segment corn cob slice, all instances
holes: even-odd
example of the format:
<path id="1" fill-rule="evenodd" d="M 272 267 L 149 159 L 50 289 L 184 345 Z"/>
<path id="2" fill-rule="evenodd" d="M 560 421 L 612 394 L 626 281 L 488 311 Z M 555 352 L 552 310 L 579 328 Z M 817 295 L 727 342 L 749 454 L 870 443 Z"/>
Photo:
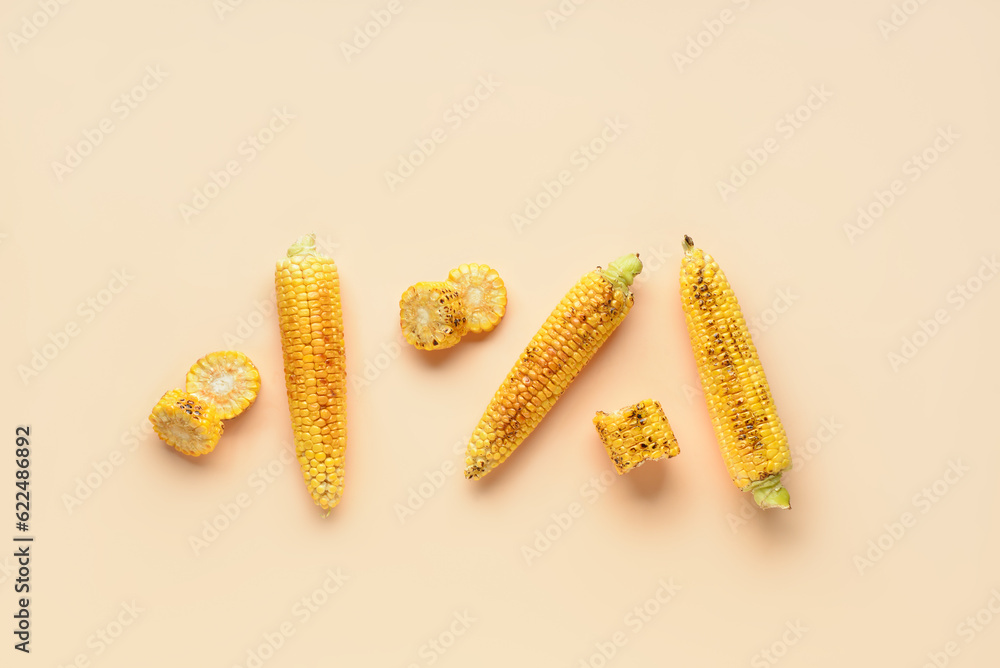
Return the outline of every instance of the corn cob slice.
<path id="1" fill-rule="evenodd" d="M 198 360 L 189 370 L 186 380 L 186 392 L 196 395 L 213 404 L 221 419 L 230 419 L 241 413 L 255 401 L 260 388 L 260 376 L 255 366 L 245 354 L 235 351 L 212 352 Z"/>
<path id="2" fill-rule="evenodd" d="M 317 505 L 328 511 L 338 504 L 343 492 L 346 437 L 346 371 L 339 277 L 334 261 L 317 253 L 314 235 L 305 235 L 289 248 L 287 256 L 276 263 L 275 281 L 287 393 L 296 453 L 308 491 Z"/>
<path id="3" fill-rule="evenodd" d="M 468 330 L 468 322 L 464 312 L 464 306 L 455 287 L 446 282 L 421 282 L 407 288 L 400 298 L 400 324 L 405 340 L 419 349 L 428 350 L 438 350 L 454 346 Z"/>
<path id="4" fill-rule="evenodd" d="M 643 267 L 636 253 L 613 261 L 605 271 L 599 267 L 583 276 L 562 299 L 526 347 L 490 402 L 472 436 L 467 449 L 465 477 L 478 480 L 503 462 L 541 421 L 572 381 L 622 321 L 631 309 L 634 299 L 629 287 Z"/>
<path id="5" fill-rule="evenodd" d="M 223 432 L 223 424 L 213 405 L 201 398 L 179 389 L 174 389 L 164 394 L 152 410 L 149 418 L 154 430 L 162 440 L 183 454 L 194 456 L 198 456 L 212 452 Z"/>
<path id="6" fill-rule="evenodd" d="M 680 279 L 681 299 L 705 397 L 725 463 L 735 485 L 741 490 L 751 492 L 761 508 L 789 508 L 789 494 L 781 484 L 781 473 L 790 467 L 791 461 L 787 438 L 775 408 L 771 394 L 741 309 L 725 275 L 710 255 L 695 247 L 690 237 L 685 236 L 683 243 L 685 254 L 681 264 Z"/>
<path id="7" fill-rule="evenodd" d="M 598 410 L 593 420 L 596 429 L 620 475 L 648 461 L 677 456 L 680 451 L 679 446 L 660 403 L 651 399 L 647 399 L 609 414 Z"/>
<path id="8" fill-rule="evenodd" d="M 507 301 L 507 291 L 497 271 L 487 265 L 474 263 L 464 264 L 451 270 L 447 280 L 458 292 L 464 306 L 470 332 L 488 332 L 493 330 L 505 313 Z"/>

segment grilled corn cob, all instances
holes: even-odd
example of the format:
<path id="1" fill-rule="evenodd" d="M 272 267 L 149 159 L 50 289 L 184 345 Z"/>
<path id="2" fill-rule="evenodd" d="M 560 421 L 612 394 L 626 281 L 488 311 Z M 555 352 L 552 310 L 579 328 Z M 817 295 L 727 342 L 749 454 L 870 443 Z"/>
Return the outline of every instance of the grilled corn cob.
<path id="1" fill-rule="evenodd" d="M 260 387 L 260 376 L 255 366 L 245 354 L 235 351 L 222 351 L 211 353 L 200 359 L 189 370 L 186 380 L 186 392 L 196 395 L 213 404 L 221 419 L 229 419 L 241 413 L 255 401 Z"/>
<path id="2" fill-rule="evenodd" d="M 474 263 L 464 264 L 451 270 L 447 280 L 458 292 L 464 306 L 470 332 L 488 332 L 494 329 L 504 314 L 507 302 L 507 291 L 497 271 L 487 265 Z"/>
<path id="3" fill-rule="evenodd" d="M 735 485 L 741 490 L 751 492 L 761 508 L 789 508 L 789 494 L 781 484 L 781 473 L 790 467 L 791 461 L 787 438 L 777 414 L 758 356 L 737 300 L 722 270 L 710 255 L 695 247 L 690 237 L 685 236 L 683 243 L 685 254 L 681 264 L 680 279 L 681 299 L 705 397 L 725 463 Z"/>
<path id="4" fill-rule="evenodd" d="M 651 399 L 646 399 L 636 404 L 625 407 L 611 414 L 600 411 L 596 412 L 593 422 L 619 474 L 623 474 L 647 461 L 674 457 L 680 453 L 679 445 L 674 435 L 660 403 Z"/>
<path id="5" fill-rule="evenodd" d="M 417 348 L 425 350 L 438 350 L 454 346 L 468 330 L 468 322 L 464 312 L 464 306 L 456 288 L 447 282 L 421 282 L 407 288 L 402 295 L 400 301 L 400 325 L 406 341 Z"/>
<path id="6" fill-rule="evenodd" d="M 472 436 L 467 449 L 465 477 L 478 480 L 503 462 L 540 422 L 568 386 L 627 315 L 633 304 L 633 296 L 629 289 L 635 276 L 641 272 L 642 264 L 636 254 L 624 256 L 612 262 L 605 271 L 599 267 L 585 275 L 572 287 L 531 340 L 491 400 Z"/>
<path id="7" fill-rule="evenodd" d="M 287 393 L 296 453 L 309 492 L 317 505 L 328 511 L 338 504 L 343 493 L 346 434 L 346 412 L 345 408 L 346 370 L 340 293 L 337 269 L 332 259 L 320 255 L 316 250 L 314 235 L 305 235 L 289 248 L 287 257 L 276 263 L 275 281 Z"/>
<path id="8" fill-rule="evenodd" d="M 154 430 L 162 440 L 180 452 L 192 456 L 198 456 L 212 452 L 223 432 L 223 424 L 213 405 L 201 398 L 179 389 L 175 389 L 166 393 L 153 408 L 149 418 Z"/>

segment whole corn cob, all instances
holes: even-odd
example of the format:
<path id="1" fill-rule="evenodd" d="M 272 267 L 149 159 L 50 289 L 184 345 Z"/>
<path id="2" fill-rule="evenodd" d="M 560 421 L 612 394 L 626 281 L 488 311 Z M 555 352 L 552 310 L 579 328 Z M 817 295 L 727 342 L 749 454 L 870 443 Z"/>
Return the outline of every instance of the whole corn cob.
<path id="1" fill-rule="evenodd" d="M 540 422 L 573 380 L 627 315 L 634 301 L 629 287 L 642 268 L 638 254 L 624 256 L 612 262 L 605 271 L 599 267 L 585 275 L 567 293 L 526 347 L 487 407 L 471 438 L 467 449 L 465 477 L 478 480 L 503 462 Z"/>
<path id="2" fill-rule="evenodd" d="M 781 484 L 781 473 L 790 467 L 791 461 L 787 438 L 777 414 L 771 394 L 741 309 L 725 275 L 710 255 L 695 247 L 691 238 L 685 235 L 683 242 L 685 254 L 681 264 L 680 279 L 681 299 L 705 397 L 725 463 L 735 485 L 741 490 L 751 492 L 761 508 L 789 508 L 789 494 Z"/>
<path id="3" fill-rule="evenodd" d="M 276 263 L 275 281 L 287 393 L 296 453 L 309 492 L 317 505 L 328 511 L 339 503 L 343 490 L 346 435 L 346 411 L 345 406 L 346 374 L 341 305 L 338 273 L 334 261 L 317 253 L 314 235 L 305 235 L 289 248 L 287 257 Z"/>
<path id="4" fill-rule="evenodd" d="M 659 402 L 651 399 L 647 399 L 609 414 L 599 410 L 592 421 L 614 464 L 618 473 L 622 474 L 648 461 L 677 456 L 680 452 L 679 445 Z"/>

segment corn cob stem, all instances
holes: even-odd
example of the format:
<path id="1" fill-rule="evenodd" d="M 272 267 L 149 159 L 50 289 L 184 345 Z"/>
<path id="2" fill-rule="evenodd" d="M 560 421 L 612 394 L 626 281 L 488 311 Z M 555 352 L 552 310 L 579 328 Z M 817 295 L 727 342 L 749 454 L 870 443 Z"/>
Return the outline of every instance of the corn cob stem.
<path id="1" fill-rule="evenodd" d="M 790 509 L 790 497 L 788 491 L 781 484 L 781 473 L 767 475 L 764 479 L 756 481 L 750 484 L 747 491 L 751 492 L 756 503 L 763 509 L 769 509 L 773 508 Z"/>
<path id="2" fill-rule="evenodd" d="M 760 508 L 790 508 L 789 494 L 781 484 L 781 473 L 792 465 L 787 438 L 777 413 L 755 348 L 741 310 L 727 278 L 713 258 L 695 246 L 690 236 L 684 236 L 682 246 L 685 253 L 681 269 L 681 295 L 692 346 L 699 369 L 699 374 L 716 435 L 729 473 L 738 488 L 751 493 Z"/>
<path id="3" fill-rule="evenodd" d="M 643 266 L 637 255 L 626 255 L 612 262 L 607 269 L 598 268 L 583 276 L 563 298 L 528 344 L 492 399 L 472 435 L 467 450 L 465 476 L 470 479 L 479 479 L 501 464 L 537 426 L 569 385 L 627 315 L 634 301 L 629 287 Z"/>

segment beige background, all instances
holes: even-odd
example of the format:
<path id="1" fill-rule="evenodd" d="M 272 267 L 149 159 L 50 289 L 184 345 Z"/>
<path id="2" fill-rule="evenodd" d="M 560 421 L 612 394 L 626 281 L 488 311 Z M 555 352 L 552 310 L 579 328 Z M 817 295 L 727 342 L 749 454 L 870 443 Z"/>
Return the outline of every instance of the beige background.
<path id="1" fill-rule="evenodd" d="M 893 2 L 697 2 L 588 2 L 551 27 L 558 2 L 408 2 L 350 62 L 341 47 L 390 3 L 244 2 L 74 2 L 45 13 L 35 1 L 16 0 L 3 6 L 0 263 L 5 292 L 4 434 L 11 452 L 0 457 L 4 504 L 12 504 L 14 426 L 32 426 L 33 644 L 30 658 L 3 647 L 3 665 L 247 666 L 270 633 L 292 631 L 262 665 L 493 666 L 775 665 L 799 666 L 922 665 L 953 642 L 949 666 L 987 667 L 1000 653 L 999 595 L 998 491 L 996 335 L 1000 281 L 977 283 L 997 251 L 998 6 L 985 0 L 899 4 L 892 33 Z M 794 510 L 758 515 L 727 479 L 700 395 L 676 289 L 680 238 L 685 232 L 717 257 L 733 282 L 748 317 L 761 319 L 755 336 L 798 466 L 786 479 Z M 330 519 L 320 520 L 287 456 L 290 437 L 272 292 L 273 263 L 298 234 L 317 231 L 342 272 L 350 386 L 347 494 Z M 479 485 L 461 479 L 459 450 L 517 354 L 563 293 L 583 272 L 633 250 L 647 261 L 632 314 L 538 430 L 504 466 Z M 243 349 L 260 367 L 264 388 L 254 408 L 230 424 L 215 454 L 195 461 L 182 458 L 151 436 L 145 416 L 204 352 Z M 412 281 L 441 279 L 453 265 L 476 261 L 495 265 L 510 288 L 509 312 L 496 332 L 435 356 L 399 346 L 397 297 Z M 682 456 L 596 488 L 612 468 L 589 421 L 592 415 L 648 396 L 661 400 L 682 444 Z M 384 176 L 439 127 L 443 143 L 393 191 Z M 518 229 L 511 220 L 564 169 L 572 182 L 531 224 Z M 895 201 L 860 237 L 844 230 L 898 178 Z M 717 185 L 764 145 L 773 151 L 737 191 L 723 198 Z M 188 222 L 181 211 L 231 161 L 240 171 Z M 947 319 L 904 365 L 890 359 L 939 308 Z M 102 125 L 112 128 L 71 173 L 53 166 Z M 598 137 L 608 120 L 626 126 L 591 164 L 576 151 Z M 10 557 L 0 557 L 5 638 L 14 608 Z M 450 109 L 474 94 L 482 77 L 497 83 L 459 125 Z M 442 483 L 412 516 L 398 513 L 429 478 Z M 283 129 L 255 156 L 243 141 L 272 124 Z M 37 375 L 21 378 L 36 351 L 52 355 Z M 322 591 L 328 570 L 349 577 L 333 595 Z M 661 581 L 679 588 L 668 604 L 655 601 Z M 982 289 L 960 307 L 956 284 Z M 935 163 L 915 172 L 912 156 L 926 151 Z M 688 47 L 698 57 L 680 68 L 674 57 Z M 806 108 L 812 86 L 830 96 Z M 11 507 L 0 536 L 14 533 Z M 324 602 L 306 616 L 300 600 Z M 579 510 L 568 529 L 555 521 Z"/>

